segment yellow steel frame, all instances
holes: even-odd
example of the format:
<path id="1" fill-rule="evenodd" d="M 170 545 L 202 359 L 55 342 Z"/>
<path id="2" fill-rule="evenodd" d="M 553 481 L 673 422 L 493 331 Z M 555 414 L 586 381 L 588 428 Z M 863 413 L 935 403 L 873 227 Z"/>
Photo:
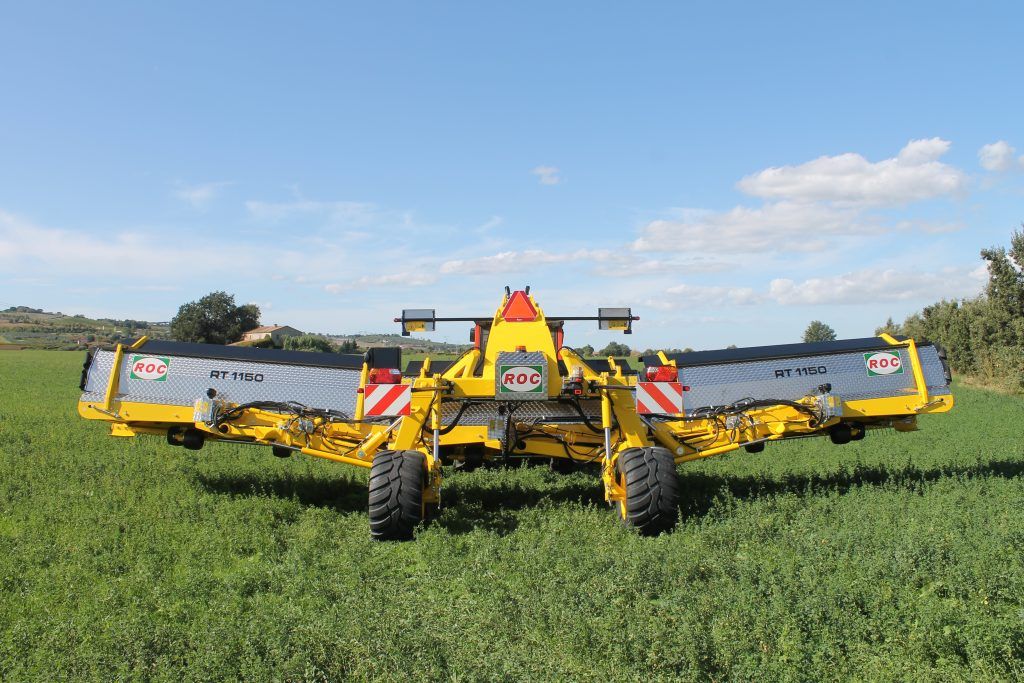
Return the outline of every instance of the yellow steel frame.
<path id="1" fill-rule="evenodd" d="M 165 434 L 172 427 L 195 428 L 209 439 L 282 446 L 313 456 L 361 467 L 370 467 L 375 453 L 382 449 L 415 450 L 425 454 L 429 479 L 423 494 L 425 502 L 440 502 L 441 462 L 434 449 L 434 436 L 441 428 L 442 402 L 464 399 L 494 399 L 497 352 L 518 349 L 542 352 L 549 368 L 557 368 L 561 359 L 569 374 L 582 373 L 586 398 L 601 400 L 601 434 L 584 425 L 523 425 L 525 435 L 512 454 L 600 462 L 607 501 L 623 501 L 626 496 L 616 470 L 617 459 L 625 449 L 659 445 L 672 452 L 678 464 L 733 451 L 746 444 L 824 433 L 841 420 L 855 421 L 868 426 L 890 426 L 904 432 L 915 429 L 917 415 L 945 412 L 953 408 L 952 396 L 930 398 L 914 340 L 901 341 L 881 335 L 891 346 L 907 348 L 915 385 L 913 392 L 897 397 L 843 402 L 840 414 L 821 424 L 814 424 L 806 413 L 786 405 L 749 410 L 741 424 L 728 429 L 714 419 L 684 419 L 684 414 L 667 421 L 644 421 L 636 412 L 634 393 L 636 380 L 609 358 L 611 372 L 595 373 L 576 352 L 567 347 L 556 350 L 552 332 L 541 308 L 529 297 L 538 314 L 533 322 L 504 321 L 500 315 L 508 296 L 494 314 L 485 350 L 472 349 L 442 373 L 432 372 L 429 357 L 418 376 L 404 380 L 413 387 L 410 414 L 389 424 L 364 422 L 363 394 L 358 392 L 353 422 L 313 420 L 312 430 L 301 431 L 295 420 L 279 413 L 247 408 L 239 418 L 215 427 L 194 420 L 192 406 L 140 404 L 119 398 L 119 379 L 126 351 L 144 347 L 145 337 L 129 347 L 118 345 L 102 404 L 80 402 L 78 410 L 81 417 L 111 422 L 111 435 Z M 467 447 L 483 448 L 492 455 L 501 452 L 502 442 L 488 437 L 486 425 L 457 425 L 438 437 L 438 446 L 450 452 Z M 562 376 L 555 370 L 548 373 L 547 397 L 558 397 L 562 390 Z M 360 374 L 360 387 L 366 387 L 369 368 L 364 364 Z M 803 402 L 812 406 L 816 399 L 809 396 Z M 662 353 L 663 364 L 675 364 Z"/>

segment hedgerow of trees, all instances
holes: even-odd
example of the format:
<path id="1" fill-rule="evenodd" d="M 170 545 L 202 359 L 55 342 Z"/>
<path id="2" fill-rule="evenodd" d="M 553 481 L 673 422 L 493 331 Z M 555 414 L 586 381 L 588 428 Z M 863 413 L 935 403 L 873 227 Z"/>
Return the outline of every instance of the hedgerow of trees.
<path id="1" fill-rule="evenodd" d="M 1024 389 L 1024 232 L 1013 231 L 1009 249 L 997 247 L 981 250 L 981 256 L 988 264 L 989 278 L 984 293 L 975 298 L 949 301 L 943 300 L 909 316 L 901 325 L 890 319 L 875 333 L 885 332 L 938 342 L 946 349 L 950 365 L 957 373 L 973 376 L 987 383 L 1019 391 Z"/>
<path id="2" fill-rule="evenodd" d="M 310 334 L 286 337 L 283 343 L 283 348 L 287 350 L 294 350 L 333 353 L 337 352 L 338 349 L 326 338 Z"/>
<path id="3" fill-rule="evenodd" d="M 631 350 L 628 345 L 613 341 L 596 353 L 599 357 L 616 356 L 628 356 L 631 354 Z"/>

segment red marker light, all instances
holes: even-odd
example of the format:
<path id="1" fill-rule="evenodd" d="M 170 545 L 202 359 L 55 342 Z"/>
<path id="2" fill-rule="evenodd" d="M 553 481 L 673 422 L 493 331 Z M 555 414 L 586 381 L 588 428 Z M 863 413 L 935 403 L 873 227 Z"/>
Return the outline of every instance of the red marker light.
<path id="1" fill-rule="evenodd" d="M 396 384 L 400 383 L 402 376 L 401 372 L 397 369 L 391 368 L 374 368 L 369 371 L 368 384 Z"/>
<path id="2" fill-rule="evenodd" d="M 665 366 L 649 367 L 645 368 L 645 374 L 647 382 L 675 382 L 678 378 L 678 369 L 673 366 L 667 365 Z"/>

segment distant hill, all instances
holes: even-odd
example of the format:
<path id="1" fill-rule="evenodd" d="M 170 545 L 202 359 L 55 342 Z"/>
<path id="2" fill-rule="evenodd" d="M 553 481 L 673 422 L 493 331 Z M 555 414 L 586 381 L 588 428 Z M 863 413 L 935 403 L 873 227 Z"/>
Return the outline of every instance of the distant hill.
<path id="1" fill-rule="evenodd" d="M 48 312 L 26 306 L 15 306 L 0 312 L 0 348 L 31 348 L 72 350 L 97 345 L 113 344 L 145 335 L 155 339 L 171 339 L 169 323 L 126 319 L 122 320 L 106 318 L 93 319 L 78 315 L 69 315 L 59 312 Z M 453 354 L 463 352 L 468 346 L 382 333 L 349 335 L 319 334 L 337 344 L 347 340 L 354 340 L 361 350 L 373 346 L 398 346 L 409 351 Z"/>
<path id="2" fill-rule="evenodd" d="M 91 345 L 114 343 L 146 335 L 152 338 L 170 338 L 170 332 L 168 323 L 153 323 L 139 320 L 93 319 L 82 316 L 48 312 L 24 306 L 15 306 L 0 312 L 0 346 L 53 349 L 69 349 L 84 348 Z"/>

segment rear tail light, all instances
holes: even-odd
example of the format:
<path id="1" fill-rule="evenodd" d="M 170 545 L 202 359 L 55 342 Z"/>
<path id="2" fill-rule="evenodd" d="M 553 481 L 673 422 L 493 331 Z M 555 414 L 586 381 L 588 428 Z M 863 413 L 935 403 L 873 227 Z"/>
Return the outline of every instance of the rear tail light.
<path id="1" fill-rule="evenodd" d="M 644 375 L 647 382 L 676 382 L 678 379 L 678 369 L 670 365 L 665 366 L 649 367 L 645 367 Z"/>
<path id="2" fill-rule="evenodd" d="M 392 368 L 374 368 L 369 371 L 368 383 L 373 384 L 397 384 L 401 382 L 402 376 L 400 370 Z"/>

